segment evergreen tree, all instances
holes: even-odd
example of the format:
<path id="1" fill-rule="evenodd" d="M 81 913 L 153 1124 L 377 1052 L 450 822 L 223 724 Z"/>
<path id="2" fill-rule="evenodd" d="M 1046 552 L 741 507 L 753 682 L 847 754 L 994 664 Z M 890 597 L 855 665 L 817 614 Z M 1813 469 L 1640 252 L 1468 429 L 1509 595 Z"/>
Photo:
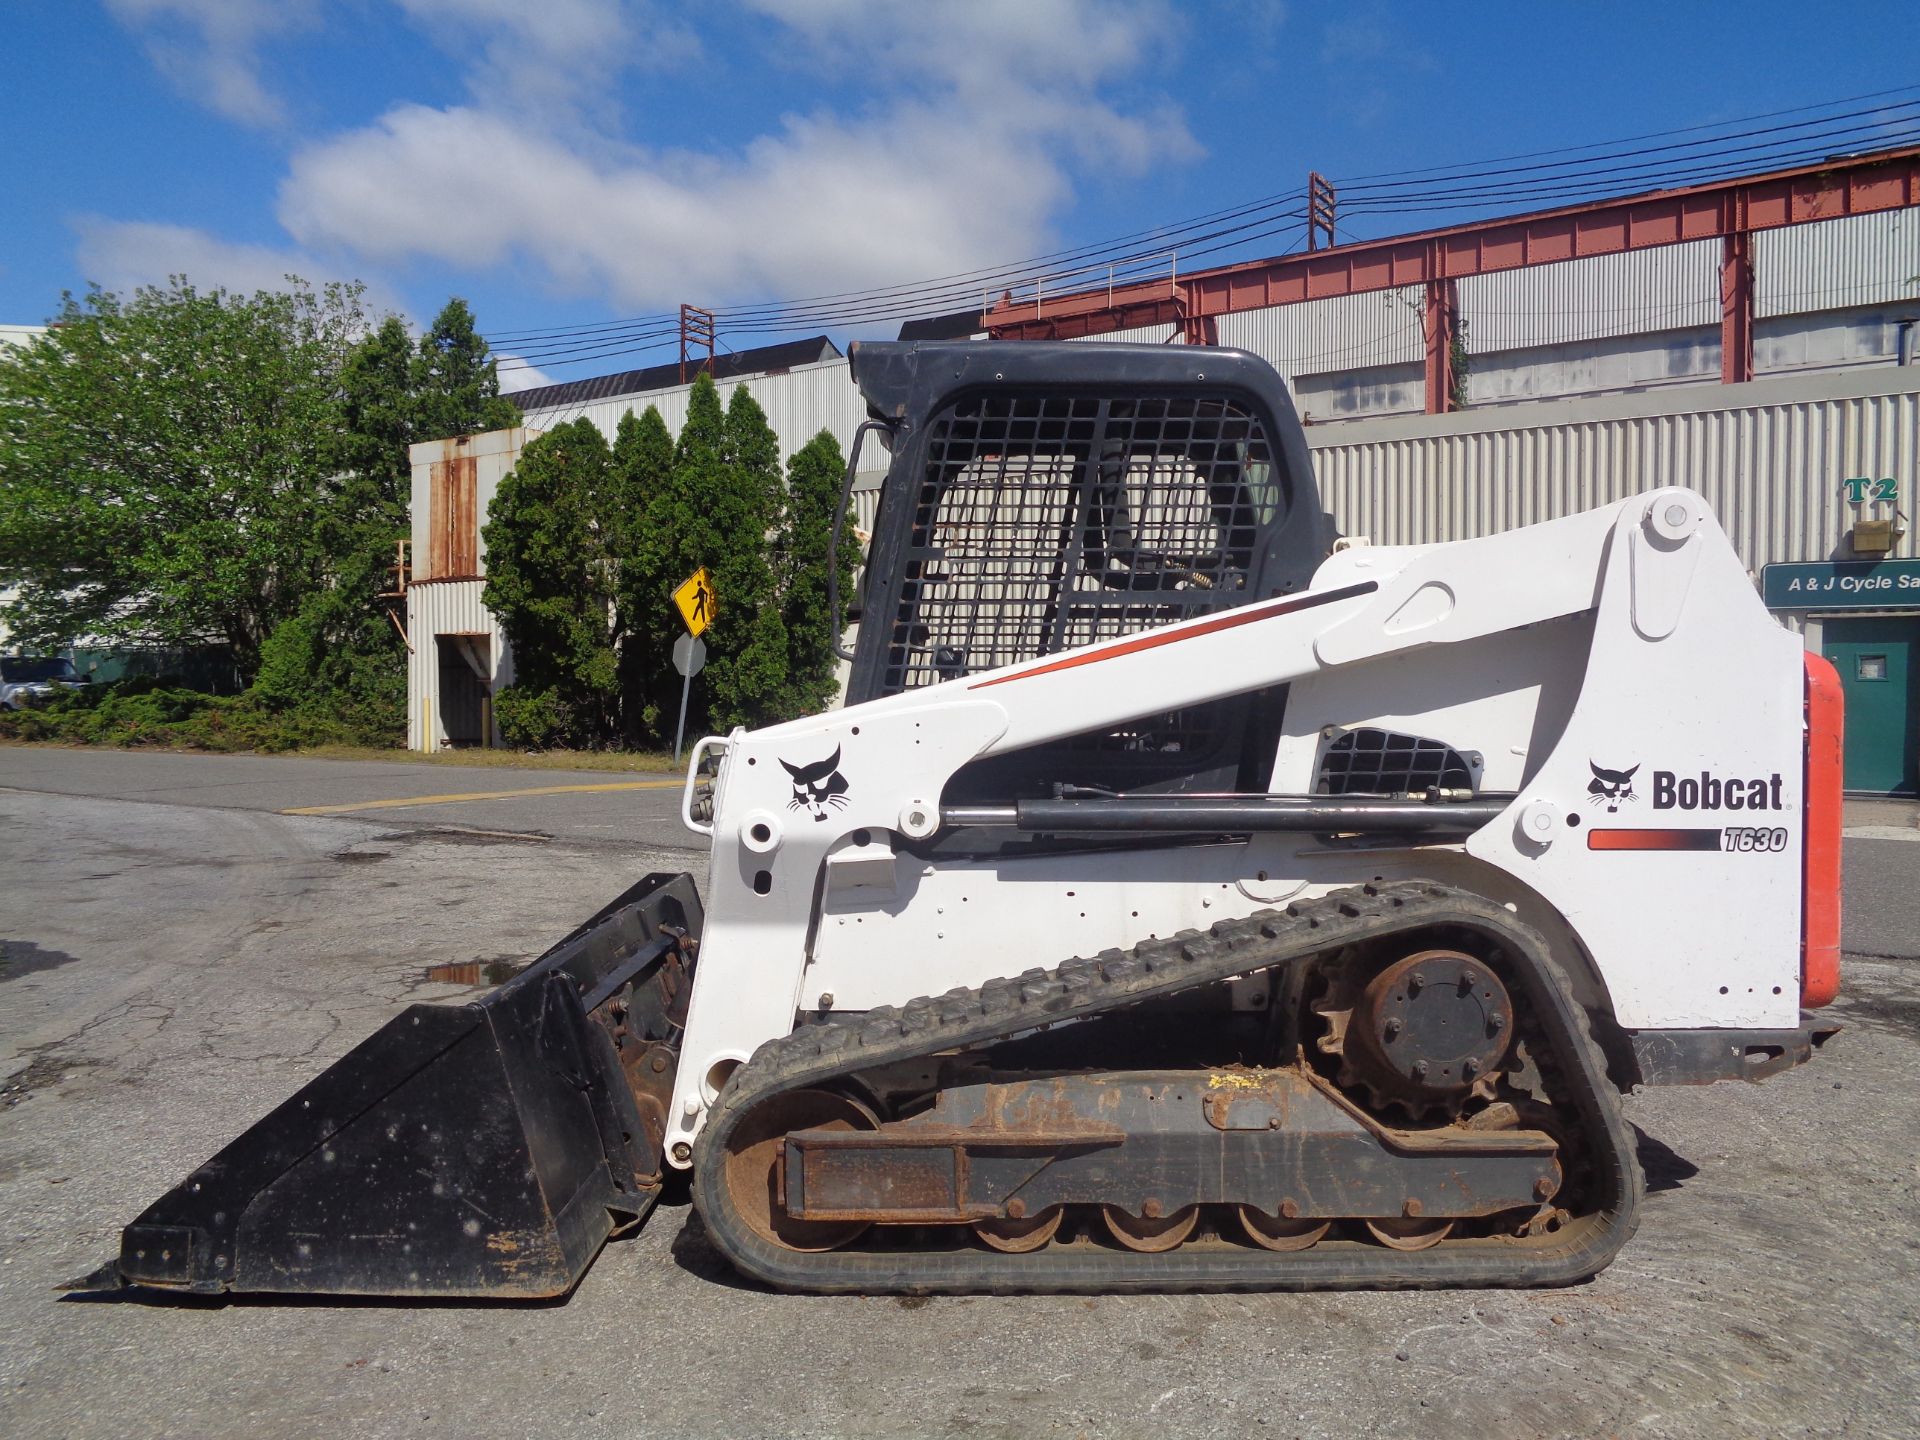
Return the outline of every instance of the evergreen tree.
<path id="1" fill-rule="evenodd" d="M 529 442 L 493 497 L 483 533 L 488 572 L 483 601 L 500 620 L 514 652 L 515 684 L 496 696 L 496 715 L 506 737 L 517 744 L 599 746 L 617 733 L 618 682 L 611 624 L 612 585 L 593 519 L 609 480 L 612 455 L 600 431 L 585 418 L 559 426 Z"/>
<path id="2" fill-rule="evenodd" d="M 461 436 L 520 425 L 522 419 L 516 406 L 500 396 L 496 371 L 486 341 L 477 333 L 473 315 L 464 300 L 456 296 L 447 302 L 420 341 L 414 367 L 414 386 L 418 403 L 416 441 Z"/>
<path id="3" fill-rule="evenodd" d="M 670 607 L 671 590 L 703 564 L 713 570 L 725 541 L 720 522 L 729 488 L 724 411 L 710 376 L 698 375 L 688 396 L 688 409 L 664 482 L 646 496 L 643 514 L 645 540 L 636 585 L 653 588 L 664 604 L 647 607 L 643 591 L 638 603 L 647 624 L 645 708 L 653 734 L 670 736 L 680 692 L 679 678 L 670 665 L 670 645 L 685 628 Z M 709 647 L 709 666 L 696 686 L 687 724 L 696 733 L 707 727 L 710 675 L 731 618 L 730 597 L 721 589 L 717 624 L 705 637 Z"/>
<path id="4" fill-rule="evenodd" d="M 815 713 L 827 707 L 837 690 L 834 621 L 829 609 L 829 557 L 833 514 L 844 479 L 845 459 L 832 432 L 823 430 L 795 454 L 789 464 L 786 515 L 779 548 L 789 671 L 787 710 L 793 716 Z M 851 601 L 854 574 L 860 561 L 860 547 L 850 525 L 843 527 L 839 556 L 839 593 L 843 607 Z"/>
<path id="5" fill-rule="evenodd" d="M 727 632 L 724 647 L 709 665 L 710 704 L 715 727 L 756 726 L 781 718 L 788 691 L 788 647 L 771 547 L 785 508 L 778 439 L 747 386 L 739 384 L 732 393 L 723 424 L 723 452 L 730 481 L 718 522 L 723 544 L 711 569 Z"/>
<path id="6" fill-rule="evenodd" d="M 666 691 L 672 690 L 670 648 L 681 627 L 671 599 L 672 589 L 686 576 L 673 574 L 666 547 L 648 523 L 649 508 L 671 483 L 675 443 L 657 408 L 651 405 L 637 419 L 630 409 L 620 422 L 614 444 L 603 516 L 614 573 L 624 732 L 631 745 L 663 730 L 660 708 Z"/>
<path id="7" fill-rule="evenodd" d="M 419 405 L 414 392 L 414 344 L 403 321 L 391 315 L 350 352 L 340 376 L 341 406 L 340 464 L 354 511 L 363 520 L 376 516 L 397 533 L 405 529 L 410 493 L 409 445 L 421 437 L 418 422 Z"/>

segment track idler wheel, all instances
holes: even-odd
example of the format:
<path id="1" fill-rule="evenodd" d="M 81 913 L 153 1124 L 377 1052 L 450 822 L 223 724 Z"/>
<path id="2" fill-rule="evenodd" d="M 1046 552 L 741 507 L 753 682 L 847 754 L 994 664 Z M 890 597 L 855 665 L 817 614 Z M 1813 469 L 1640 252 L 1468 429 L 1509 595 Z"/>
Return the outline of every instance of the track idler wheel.
<path id="1" fill-rule="evenodd" d="M 1195 1229 L 1199 1218 L 1198 1206 L 1190 1206 L 1164 1218 L 1135 1216 L 1114 1206 L 1102 1206 L 1103 1219 L 1112 1238 L 1124 1248 L 1141 1253 L 1158 1253 L 1173 1250 L 1185 1242 Z"/>
<path id="2" fill-rule="evenodd" d="M 1238 1218 L 1248 1238 L 1264 1249 L 1279 1252 L 1293 1252 L 1309 1249 L 1323 1238 L 1331 1227 L 1331 1221 L 1306 1219 L 1267 1214 L 1249 1205 L 1243 1204 L 1236 1207 Z"/>
<path id="3" fill-rule="evenodd" d="M 823 1089 L 799 1089 L 774 1096 L 747 1114 L 729 1140 L 724 1174 L 730 1198 L 742 1219 L 761 1238 L 800 1252 L 821 1252 L 836 1249 L 856 1239 L 870 1227 L 867 1221 L 798 1221 L 788 1216 L 778 1200 L 777 1184 L 785 1137 L 789 1132 L 805 1130 L 868 1130 L 878 1128 L 878 1119 L 866 1105 L 847 1096 Z"/>
<path id="4" fill-rule="evenodd" d="M 1019 1254 L 1041 1249 L 1052 1241 L 1060 1228 L 1065 1214 L 1064 1206 L 1055 1206 L 1035 1217 L 1023 1219 L 1002 1219 L 976 1222 L 972 1227 L 975 1235 L 988 1247 L 1002 1253 Z"/>

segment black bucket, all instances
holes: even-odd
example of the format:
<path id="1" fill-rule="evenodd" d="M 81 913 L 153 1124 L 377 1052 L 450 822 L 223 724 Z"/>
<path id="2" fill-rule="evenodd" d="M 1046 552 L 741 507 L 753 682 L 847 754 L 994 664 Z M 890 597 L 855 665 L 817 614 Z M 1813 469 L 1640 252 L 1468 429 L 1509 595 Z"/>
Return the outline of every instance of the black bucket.
<path id="1" fill-rule="evenodd" d="M 657 1200 L 662 1178 L 660 1149 L 702 914 L 692 876 L 653 873 L 509 982 L 468 1005 L 412 1005 L 203 1165 L 124 1230 L 120 1256 L 66 1289 L 93 1293 L 133 1285 L 204 1294 L 233 1291 L 382 1296 L 540 1298 L 568 1292 L 610 1236 L 639 1223 Z"/>

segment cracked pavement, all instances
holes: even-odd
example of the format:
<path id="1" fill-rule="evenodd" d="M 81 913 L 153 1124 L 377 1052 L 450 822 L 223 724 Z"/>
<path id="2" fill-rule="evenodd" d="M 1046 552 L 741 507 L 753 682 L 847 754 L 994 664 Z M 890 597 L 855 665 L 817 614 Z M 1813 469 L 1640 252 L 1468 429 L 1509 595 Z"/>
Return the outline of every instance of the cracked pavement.
<path id="1" fill-rule="evenodd" d="M 479 827 L 467 805 L 318 817 L 276 814 L 329 787 L 325 772 L 200 757 L 81 756 L 88 766 L 0 748 L 0 1434 L 25 1437 L 298 1435 L 897 1436 L 1335 1435 L 1416 1432 L 1554 1435 L 1912 1434 L 1919 1430 L 1920 1106 L 1920 844 L 1884 837 L 1849 841 L 1847 992 L 1831 1013 L 1849 1028 L 1813 1064 L 1762 1085 L 1644 1092 L 1628 1101 L 1650 1180 L 1638 1237 L 1589 1285 L 1549 1292 L 904 1299 L 778 1296 L 740 1282 L 717 1257 L 683 1199 L 663 1205 L 638 1236 L 611 1245 L 564 1305 L 502 1306 L 61 1301 L 52 1287 L 106 1259 L 122 1226 L 169 1185 L 407 1003 L 474 993 L 425 978 L 430 964 L 524 961 L 646 870 L 688 868 L 694 853 L 654 847 L 677 796 L 650 791 L 541 797 L 537 822 L 497 801 Z M 426 793 L 397 765 L 388 777 L 353 775 L 353 793 Z M 555 772 L 487 772 L 488 790 L 550 782 Z M 480 787 L 440 768 L 426 782 L 448 791 Z"/>

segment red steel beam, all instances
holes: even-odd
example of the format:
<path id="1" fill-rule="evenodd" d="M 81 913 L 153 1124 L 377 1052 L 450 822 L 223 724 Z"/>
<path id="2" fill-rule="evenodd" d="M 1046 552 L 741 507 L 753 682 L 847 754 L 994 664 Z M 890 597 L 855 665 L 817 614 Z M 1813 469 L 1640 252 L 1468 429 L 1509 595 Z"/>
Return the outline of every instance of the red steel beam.
<path id="1" fill-rule="evenodd" d="M 1427 281 L 1423 317 L 1425 349 L 1425 411 L 1429 414 L 1444 414 L 1454 410 L 1453 348 L 1457 330 L 1457 303 L 1452 279 Z"/>
<path id="2" fill-rule="evenodd" d="M 1753 379 L 1753 327 L 1754 271 L 1752 253 L 1752 230 L 1738 224 L 1736 215 L 1732 226 L 1723 235 L 1720 274 L 1722 384 L 1742 383 Z"/>
<path id="3" fill-rule="evenodd" d="M 997 339 L 1067 339 L 1168 322 L 1188 330 L 1204 319 L 1239 311 L 1476 275 L 1860 214 L 1920 206 L 1920 145 L 1705 185 L 1655 192 L 1233 265 L 1161 281 L 1073 292 L 992 307 L 985 316 L 986 329 Z"/>

